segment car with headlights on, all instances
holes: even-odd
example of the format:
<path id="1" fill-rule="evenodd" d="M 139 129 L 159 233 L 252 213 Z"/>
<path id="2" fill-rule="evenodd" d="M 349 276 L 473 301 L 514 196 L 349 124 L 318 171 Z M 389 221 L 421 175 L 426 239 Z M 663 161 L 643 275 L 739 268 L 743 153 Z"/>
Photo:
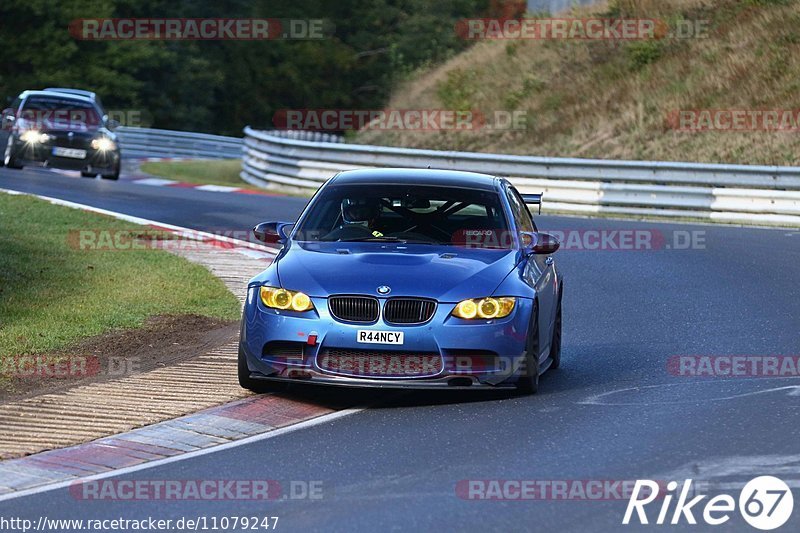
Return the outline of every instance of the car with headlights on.
<path id="1" fill-rule="evenodd" d="M 112 132 L 113 127 L 93 99 L 83 96 L 52 91 L 24 91 L 2 114 L 2 127 L 8 132 L 3 159 L 4 166 L 17 169 L 30 165 L 80 171 L 83 177 L 94 177 L 98 175 L 106 179 L 118 179 L 120 174 L 121 154 L 116 133 Z"/>
<path id="2" fill-rule="evenodd" d="M 272 265 L 249 282 L 241 326 L 237 373 L 241 386 L 254 391 L 277 390 L 292 382 L 360 387 L 513 389 L 525 393 L 536 393 L 541 373 L 560 366 L 563 281 L 552 256 L 560 246 L 555 237 L 539 231 L 526 203 L 541 203 L 541 195 L 522 195 L 504 178 L 474 173 L 426 169 L 373 169 L 341 172 L 323 184 L 295 222 L 263 222 L 253 229 L 258 240 L 282 246 Z"/>

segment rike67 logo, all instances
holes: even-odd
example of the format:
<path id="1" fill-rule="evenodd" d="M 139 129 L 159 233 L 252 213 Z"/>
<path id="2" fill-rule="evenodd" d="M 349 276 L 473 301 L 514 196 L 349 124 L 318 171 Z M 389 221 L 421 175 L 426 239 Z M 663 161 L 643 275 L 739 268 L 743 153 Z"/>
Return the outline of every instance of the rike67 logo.
<path id="1" fill-rule="evenodd" d="M 681 487 L 675 480 L 667 483 L 665 492 L 659 489 L 664 487 L 653 480 L 637 480 L 627 506 L 622 523 L 626 525 L 637 521 L 645 526 L 653 516 L 648 517 L 645 507 L 659 499 L 661 504 L 655 523 L 659 525 L 669 524 L 676 525 L 684 521 L 693 525 L 697 524 L 696 512 L 707 525 L 716 526 L 724 524 L 730 520 L 737 507 L 737 501 L 730 494 L 719 494 L 702 503 L 708 496 L 700 494 L 690 499 L 692 492 L 692 479 L 687 479 Z M 770 476 L 760 476 L 749 481 L 740 492 L 738 499 L 738 510 L 744 520 L 751 526 L 760 530 L 773 530 L 785 524 L 793 514 L 793 495 L 788 485 L 780 479 Z M 675 507 L 671 508 L 676 495 Z"/>

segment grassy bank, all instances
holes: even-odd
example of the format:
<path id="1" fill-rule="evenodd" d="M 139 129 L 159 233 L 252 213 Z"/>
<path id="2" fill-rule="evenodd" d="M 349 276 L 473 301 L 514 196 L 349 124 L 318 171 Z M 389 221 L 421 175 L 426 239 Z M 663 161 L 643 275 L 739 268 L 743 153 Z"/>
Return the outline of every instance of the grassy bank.
<path id="1" fill-rule="evenodd" d="M 238 177 L 241 170 L 241 160 L 211 160 L 164 162 L 145 162 L 140 167 L 143 172 L 167 179 L 190 183 L 245 187 L 252 187 Z"/>
<path id="2" fill-rule="evenodd" d="M 183 161 L 151 162 L 143 163 L 140 167 L 143 172 L 159 177 L 183 182 L 207 185 L 218 185 L 239 187 L 247 189 L 257 189 L 259 188 L 242 180 L 239 176 L 241 169 L 241 160 L 204 160 L 200 161 Z M 310 197 L 314 191 L 309 191 L 275 185 L 270 191 L 277 194 L 301 197 Z"/>
<path id="3" fill-rule="evenodd" d="M 437 132 L 364 131 L 355 137 L 358 142 L 411 147 L 570 157 L 669 160 L 790 165 L 800 164 L 800 136 L 793 132 L 676 131 L 669 115 L 676 110 L 796 110 L 800 79 L 800 9 L 796 0 L 612 0 L 610 4 L 573 11 L 568 17 L 658 18 L 674 30 L 688 21 L 700 23 L 701 38 L 669 38 L 650 40 L 525 40 L 483 41 L 440 66 L 424 71 L 395 91 L 388 109 L 465 109 L 481 111 L 491 121 L 495 111 L 524 112 L 524 128 L 517 131 Z"/>
<path id="4" fill-rule="evenodd" d="M 2 223 L 0 234 L 0 357 L 60 350 L 83 338 L 98 335 L 115 329 L 140 327 L 148 317 L 159 315 L 199 315 L 233 321 L 239 317 L 239 305 L 235 297 L 206 269 L 167 252 L 154 250 L 118 251 L 98 251 L 80 250 L 75 243 L 75 232 L 79 230 L 140 231 L 142 227 L 107 217 L 58 206 L 29 197 L 0 194 L 0 219 Z"/>

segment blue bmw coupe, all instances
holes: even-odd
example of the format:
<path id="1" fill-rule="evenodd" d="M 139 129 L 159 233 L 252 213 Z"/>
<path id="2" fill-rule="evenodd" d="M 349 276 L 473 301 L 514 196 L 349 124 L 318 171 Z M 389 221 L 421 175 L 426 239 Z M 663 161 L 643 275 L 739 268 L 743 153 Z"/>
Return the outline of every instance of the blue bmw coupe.
<path id="1" fill-rule="evenodd" d="M 361 387 L 439 388 L 511 388 L 523 393 L 536 393 L 541 373 L 560 365 L 563 280 L 551 255 L 560 247 L 554 236 L 539 232 L 526 203 L 540 203 L 541 195 L 522 196 L 505 178 L 467 172 L 408 169 L 374 169 L 341 172 L 324 184 L 309 202 L 296 223 L 264 222 L 253 229 L 258 240 L 283 246 L 271 266 L 250 281 L 242 320 L 237 374 L 242 387 L 259 392 L 278 390 L 291 381 Z"/>

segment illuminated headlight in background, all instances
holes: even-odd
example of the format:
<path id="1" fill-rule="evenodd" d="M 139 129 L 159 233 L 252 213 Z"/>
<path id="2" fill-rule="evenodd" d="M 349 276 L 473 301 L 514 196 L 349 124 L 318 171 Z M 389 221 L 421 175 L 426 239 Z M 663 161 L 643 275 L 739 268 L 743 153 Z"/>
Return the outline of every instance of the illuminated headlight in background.
<path id="1" fill-rule="evenodd" d="M 485 298 L 464 300 L 458 303 L 452 313 L 455 317 L 466 319 L 487 319 L 502 318 L 508 316 L 514 309 L 516 299 L 513 297 L 487 297 Z"/>
<path id="2" fill-rule="evenodd" d="M 260 297 L 263 304 L 268 307 L 276 309 L 298 311 L 298 312 L 307 311 L 313 309 L 313 305 L 310 299 L 306 294 L 296 291 L 291 291 L 281 288 L 262 286 L 260 289 Z"/>
<path id="3" fill-rule="evenodd" d="M 116 144 L 111 139 L 104 137 L 99 138 L 91 140 L 91 148 L 96 150 L 103 151 L 108 151 L 116 149 Z"/>
<path id="4" fill-rule="evenodd" d="M 51 139 L 50 135 L 41 132 L 37 130 L 27 130 L 20 135 L 20 139 L 25 142 L 31 144 L 46 143 Z"/>

